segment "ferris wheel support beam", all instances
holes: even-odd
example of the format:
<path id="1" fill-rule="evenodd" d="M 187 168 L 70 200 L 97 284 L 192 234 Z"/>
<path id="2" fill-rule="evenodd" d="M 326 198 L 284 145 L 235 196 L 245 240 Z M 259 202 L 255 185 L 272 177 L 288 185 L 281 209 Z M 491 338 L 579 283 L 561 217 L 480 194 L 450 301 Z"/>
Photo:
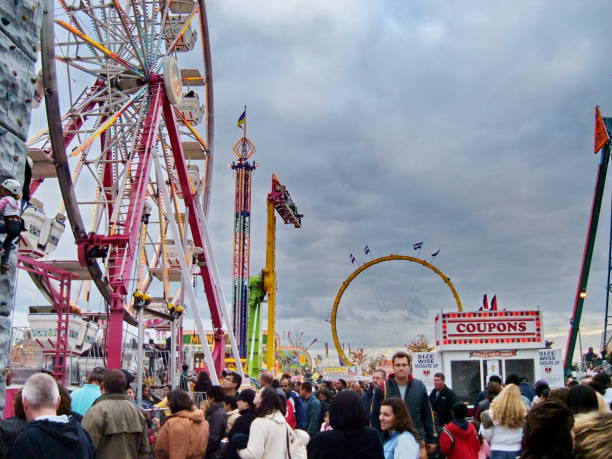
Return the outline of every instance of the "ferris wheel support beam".
<path id="1" fill-rule="evenodd" d="M 213 384 L 218 384 L 218 375 L 222 369 L 217 366 L 217 362 L 214 361 L 206 337 L 204 326 L 197 305 L 195 293 L 192 283 L 186 283 L 187 294 L 198 332 L 201 338 L 200 340 L 206 362 L 209 369 L 209 373 Z M 175 246 L 178 252 L 178 258 L 182 275 L 185 279 L 189 276 L 189 272 L 185 262 L 186 258 L 184 249 L 178 228 L 176 222 L 172 219 L 167 219 L 175 241 Z M 172 209 L 168 190 L 163 177 L 163 174 L 159 159 L 155 155 L 153 159 L 155 168 L 159 191 L 167 209 Z M 216 371 L 210 371 L 213 367 Z"/>
<path id="2" fill-rule="evenodd" d="M 225 349 L 223 325 L 224 319 L 231 346 L 236 362 L 240 362 L 240 355 L 225 306 L 225 302 L 220 287 L 220 283 L 215 275 L 216 267 L 210 251 L 210 243 L 207 238 L 205 217 L 201 217 L 198 201 L 192 191 L 190 186 L 187 166 L 179 133 L 179 129 L 174 109 L 167 98 L 164 101 L 164 119 L 173 155 L 175 169 L 183 195 L 194 246 L 202 249 L 202 253 L 198 255 L 198 262 L 211 315 L 215 339 L 215 347 L 213 351 L 215 366 L 218 372 L 223 369 L 225 362 Z M 240 375 L 244 373 L 241 365 L 237 365 Z M 204 343 L 204 337 L 200 340 Z"/>

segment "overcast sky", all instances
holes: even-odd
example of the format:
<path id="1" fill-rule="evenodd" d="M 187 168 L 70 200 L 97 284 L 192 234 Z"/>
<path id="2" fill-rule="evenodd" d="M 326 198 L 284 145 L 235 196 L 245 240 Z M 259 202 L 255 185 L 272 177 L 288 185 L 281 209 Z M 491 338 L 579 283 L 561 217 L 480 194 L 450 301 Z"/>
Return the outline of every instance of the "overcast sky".
<path id="1" fill-rule="evenodd" d="M 395 253 L 417 255 L 411 244 L 423 241 L 423 259 L 440 249 L 434 263 L 453 280 L 466 310 L 476 310 L 484 294 L 497 295 L 501 308 L 543 308 L 545 333 L 564 348 L 575 293 L 599 155 L 592 154 L 594 105 L 601 104 L 603 115 L 612 114 L 609 19 L 612 15 L 612 4 L 606 0 L 587 2 L 518 0 L 510 2 L 308 0 L 251 2 L 246 0 L 208 1 L 215 89 L 216 151 L 210 229 L 226 298 L 231 299 L 233 186 L 231 146 L 241 133 L 234 125 L 246 103 L 249 136 L 257 147 L 253 189 L 251 273 L 257 273 L 265 263 L 265 200 L 272 172 L 278 174 L 304 216 L 301 230 L 279 224 L 277 229 L 278 331 L 303 331 L 305 343 L 318 337 L 317 352 L 332 339 L 328 319 L 336 292 L 352 270 L 349 253 L 365 262 L 363 247 L 368 244 L 374 257 Z M 433 338 L 434 313 L 456 308 L 447 286 L 432 273 L 409 263 L 392 262 L 372 268 L 357 278 L 343 299 L 338 325 L 342 341 L 371 350 L 401 347 L 419 332 Z M 583 319 L 583 346 L 599 345 L 604 312 L 611 193 L 607 190 Z M 18 312 L 37 300 L 20 289 Z M 24 274 L 19 281 L 30 285 Z"/>

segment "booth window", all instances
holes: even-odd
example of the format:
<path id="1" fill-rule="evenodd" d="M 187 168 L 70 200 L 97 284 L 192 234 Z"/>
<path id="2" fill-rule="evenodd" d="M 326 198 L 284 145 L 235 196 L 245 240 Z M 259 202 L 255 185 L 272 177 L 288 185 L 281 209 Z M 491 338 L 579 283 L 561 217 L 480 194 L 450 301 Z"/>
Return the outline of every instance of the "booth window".
<path id="1" fill-rule="evenodd" d="M 480 361 L 470 361 L 467 360 L 463 361 L 451 361 L 452 385 L 452 389 L 461 401 L 471 402 L 481 390 L 481 368 Z"/>
<path id="2" fill-rule="evenodd" d="M 533 359 L 510 359 L 505 361 L 505 373 L 506 377 L 509 375 L 514 374 L 518 375 L 520 379 L 521 378 L 525 377 L 530 383 L 534 384 L 534 363 Z"/>

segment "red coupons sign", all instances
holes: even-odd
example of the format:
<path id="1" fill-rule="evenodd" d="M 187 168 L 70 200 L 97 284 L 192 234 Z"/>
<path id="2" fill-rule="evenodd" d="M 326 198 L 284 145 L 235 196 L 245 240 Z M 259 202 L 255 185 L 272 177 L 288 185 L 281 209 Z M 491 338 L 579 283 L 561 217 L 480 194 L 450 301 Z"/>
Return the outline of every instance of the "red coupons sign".
<path id="1" fill-rule="evenodd" d="M 435 319 L 438 330 L 438 346 L 450 345 L 497 344 L 538 343 L 542 341 L 542 327 L 540 311 L 486 311 L 481 312 L 468 312 L 446 313 L 441 314 Z"/>

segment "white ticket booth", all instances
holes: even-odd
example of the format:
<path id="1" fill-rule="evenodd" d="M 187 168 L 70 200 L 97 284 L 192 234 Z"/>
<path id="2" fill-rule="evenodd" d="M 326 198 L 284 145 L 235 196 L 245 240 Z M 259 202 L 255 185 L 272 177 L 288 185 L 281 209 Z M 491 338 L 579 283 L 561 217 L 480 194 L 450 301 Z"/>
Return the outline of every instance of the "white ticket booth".
<path id="1" fill-rule="evenodd" d="M 545 379 L 551 388 L 563 386 L 563 376 L 561 350 L 544 349 L 542 313 L 539 309 L 515 311 L 443 312 L 435 317 L 436 351 L 433 358 L 423 362 L 432 361 L 431 368 L 413 368 L 416 378 L 433 379 L 434 372 L 438 370 L 445 374 L 447 384 L 457 395 L 459 399 L 471 403 L 479 392 L 485 389 L 488 379 L 492 375 L 499 375 L 503 382 L 507 375 L 514 374 L 526 379 L 531 384 L 540 379 Z M 429 365 L 414 362 L 413 366 L 427 367 Z M 423 353 L 421 359 L 428 359 Z"/>

